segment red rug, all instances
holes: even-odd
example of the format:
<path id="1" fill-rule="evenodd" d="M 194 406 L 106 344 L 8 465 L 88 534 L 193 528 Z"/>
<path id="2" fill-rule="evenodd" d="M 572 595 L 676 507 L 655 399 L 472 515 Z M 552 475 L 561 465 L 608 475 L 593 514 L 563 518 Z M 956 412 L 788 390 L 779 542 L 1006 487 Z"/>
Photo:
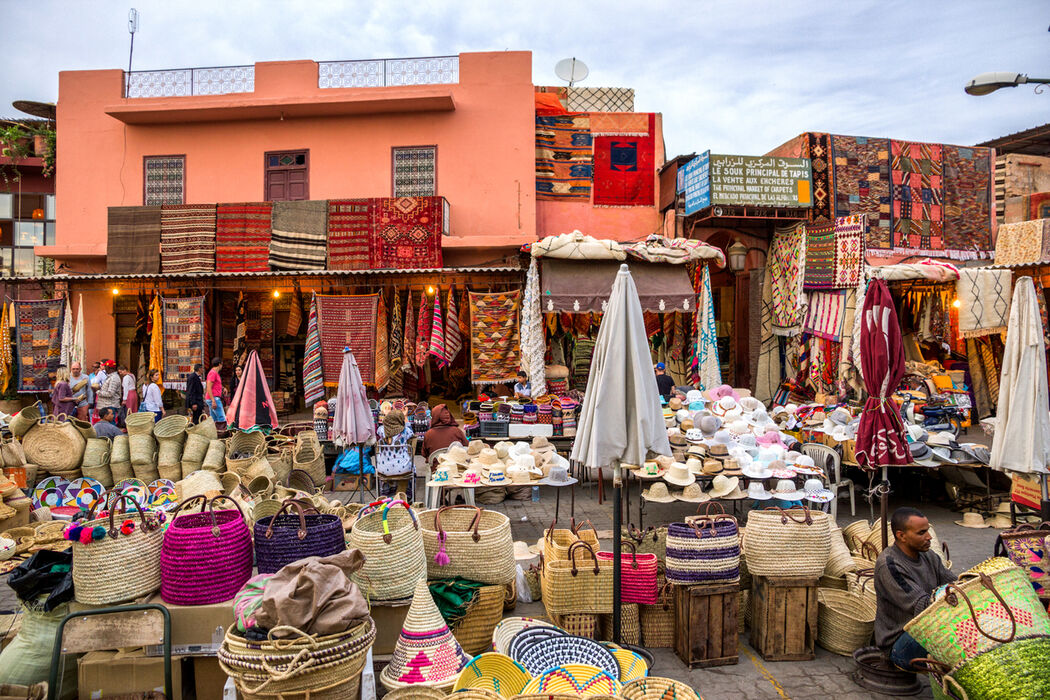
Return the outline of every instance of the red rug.
<path id="1" fill-rule="evenodd" d="M 272 203 L 268 202 L 221 204 L 217 206 L 216 241 L 216 271 L 223 272 L 260 271 L 269 271 L 269 249 L 271 234 L 271 223 Z"/>
<path id="2" fill-rule="evenodd" d="M 372 249 L 372 269 L 396 268 L 405 269 L 420 269 L 439 268 L 443 266 L 441 239 L 443 227 L 443 197 L 428 197 L 378 198 L 373 210 Z"/>
<path id="3" fill-rule="evenodd" d="M 504 383 L 514 380 L 520 364 L 519 325 L 520 291 L 487 294 L 470 292 L 469 297 L 471 332 L 471 383 L 476 384 Z"/>
<path id="4" fill-rule="evenodd" d="M 378 338 L 380 334 L 377 330 L 380 320 L 385 324 L 385 311 L 381 320 L 379 312 L 380 294 L 365 295 L 317 295 L 316 299 L 324 381 L 326 386 L 338 386 L 344 346 L 353 352 L 365 384 L 375 387 L 377 375 Z M 387 366 L 379 366 L 379 380 L 385 384 L 388 377 Z M 385 357 L 386 349 L 385 344 L 381 351 Z"/>
<path id="5" fill-rule="evenodd" d="M 655 146 L 653 134 L 656 115 L 649 114 L 649 135 L 641 137 L 617 136 L 600 136 L 594 138 L 594 178 L 593 201 L 596 206 L 650 206 L 654 204 L 655 156 Z"/>
<path id="6" fill-rule="evenodd" d="M 377 199 L 340 199 L 328 201 L 328 269 L 337 270 L 347 270 L 368 269 L 372 267 L 372 256 L 370 251 L 372 232 L 372 213 Z"/>

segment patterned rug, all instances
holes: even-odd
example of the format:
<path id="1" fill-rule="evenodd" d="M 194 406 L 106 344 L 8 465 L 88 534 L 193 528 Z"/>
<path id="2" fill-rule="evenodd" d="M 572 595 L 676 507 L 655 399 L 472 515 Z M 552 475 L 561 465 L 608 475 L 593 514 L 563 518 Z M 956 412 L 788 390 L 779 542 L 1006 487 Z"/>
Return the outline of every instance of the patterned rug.
<path id="1" fill-rule="evenodd" d="M 519 327 L 520 291 L 497 293 L 469 293 L 471 332 L 471 383 L 476 384 L 504 383 L 514 380 L 520 364 Z"/>
<path id="2" fill-rule="evenodd" d="M 958 314 L 959 335 L 964 338 L 969 338 L 1006 332 L 1008 323 L 1011 297 L 1012 274 L 1011 270 L 997 270 L 962 267 L 960 271 L 960 278 L 957 283 L 957 298 L 960 303 Z"/>
<path id="3" fill-rule="evenodd" d="M 829 134 L 808 132 L 807 137 L 808 152 L 805 156 L 811 159 L 813 194 L 813 204 L 810 215 L 812 221 L 827 221 L 834 217 L 831 196 L 832 188 L 830 179 L 831 173 L 831 157 L 830 138 Z"/>
<path id="4" fill-rule="evenodd" d="M 439 288 L 434 296 L 430 337 L 428 344 L 428 355 L 434 357 L 439 368 L 445 368 L 449 364 L 444 341 L 445 335 L 445 330 L 444 317 L 441 306 L 441 294 Z"/>
<path id="5" fill-rule="evenodd" d="M 893 221 L 893 240 L 895 249 L 921 255 L 944 249 L 943 230 L 943 179 L 942 150 L 939 144 L 916 143 L 893 140 L 891 144 L 891 197 Z"/>
<path id="6" fill-rule="evenodd" d="M 390 328 L 388 350 L 389 364 L 392 377 L 401 368 L 402 360 L 404 335 L 403 333 L 404 323 L 399 289 L 393 288 L 393 307 L 390 319 Z"/>
<path id="7" fill-rule="evenodd" d="M 161 208 L 161 256 L 162 272 L 166 274 L 177 273 L 215 272 L 216 211 L 216 204 L 192 205 L 166 205 Z"/>
<path id="8" fill-rule="evenodd" d="M 372 227 L 372 210 L 376 199 L 334 199 L 328 201 L 328 270 L 347 270 L 368 269 L 372 268 L 372 258 L 370 250 Z"/>
<path id="9" fill-rule="evenodd" d="M 244 203 L 218 204 L 217 209 L 216 246 L 216 270 L 220 272 L 269 271 L 269 246 L 271 235 L 272 202 Z M 272 377 L 272 367 L 263 367 L 268 377 Z"/>
<path id="10" fill-rule="evenodd" d="M 573 200 L 590 201 L 593 175 L 592 140 L 589 117 L 584 114 L 559 116 L 536 116 L 536 184 L 538 200 Z"/>
<path id="11" fill-rule="evenodd" d="M 416 339 L 414 365 L 421 369 L 427 367 L 430 337 L 433 317 L 432 313 L 433 309 L 425 294 L 421 294 L 420 303 L 417 313 L 416 326 Z"/>
<path id="12" fill-rule="evenodd" d="M 455 292 L 454 287 L 449 289 L 448 302 L 445 315 L 445 326 L 444 345 L 449 366 L 453 363 L 461 350 L 463 344 L 458 311 L 455 300 Z"/>
<path id="13" fill-rule="evenodd" d="M 973 148 L 945 145 L 943 149 L 944 191 L 944 247 L 948 251 L 966 252 L 974 256 L 987 257 L 987 252 L 992 248 L 991 229 L 992 203 L 992 150 L 987 148 Z"/>
<path id="14" fill-rule="evenodd" d="M 1050 227 L 1050 219 L 1033 220 L 999 225 L 996 240 L 994 260 L 997 265 L 1012 265 L 1041 262 L 1050 259 Z"/>
<path id="15" fill-rule="evenodd" d="M 325 399 L 321 346 L 317 318 L 317 308 L 316 297 L 312 297 L 310 302 L 306 341 L 304 351 L 303 376 L 303 385 L 305 400 L 308 409 L 311 409 L 316 402 Z"/>
<path id="16" fill-rule="evenodd" d="M 61 358 L 61 330 L 63 326 L 65 298 L 39 301 L 15 301 L 16 346 L 18 370 L 18 380 L 17 389 L 18 393 L 49 392 L 51 388 L 50 382 L 59 366 Z"/>
<path id="17" fill-rule="evenodd" d="M 846 291 L 816 291 L 809 295 L 809 306 L 804 331 L 828 340 L 837 341 L 841 340 Z"/>
<path id="18" fill-rule="evenodd" d="M 272 217 L 272 228 L 269 252 L 269 266 L 275 270 L 293 270 L 324 269 L 326 264 L 327 222 L 328 202 L 324 200 L 274 202 Z"/>
<path id="19" fill-rule="evenodd" d="M 161 308 L 163 320 L 164 354 L 164 387 L 184 391 L 186 387 L 186 377 L 192 370 L 195 363 L 207 364 L 205 345 L 205 296 L 186 298 L 171 298 L 161 297 Z"/>
<path id="20" fill-rule="evenodd" d="M 648 114 L 648 135 L 643 137 L 603 136 L 594 138 L 594 191 L 593 202 L 595 206 L 650 206 L 654 204 L 655 156 L 655 145 L 653 135 L 656 115 Z"/>
<path id="21" fill-rule="evenodd" d="M 890 145 L 888 139 L 882 139 L 832 135 L 830 139 L 832 148 L 834 199 L 835 216 L 839 217 L 866 214 L 870 230 L 868 244 L 870 249 L 892 249 L 890 190 Z"/>
<path id="22" fill-rule="evenodd" d="M 865 247 L 864 243 L 867 230 L 866 215 L 843 217 L 835 219 L 835 252 L 833 281 L 832 286 L 836 288 L 855 288 L 859 283 L 861 278 Z"/>
<path id="23" fill-rule="evenodd" d="M 592 136 L 649 136 L 649 114 L 636 112 L 592 112 L 590 114 L 590 128 Z"/>
<path id="24" fill-rule="evenodd" d="M 380 319 L 378 309 L 380 298 L 379 293 L 367 295 L 316 295 L 317 312 L 324 381 L 326 386 L 337 387 L 342 363 L 343 349 L 348 346 L 355 356 L 364 382 L 368 385 L 375 386 L 376 380 L 377 330 Z"/>
<path id="25" fill-rule="evenodd" d="M 137 206 L 135 207 L 108 207 L 107 274 L 156 274 L 160 272 L 161 206 Z"/>
<path id="26" fill-rule="evenodd" d="M 777 228 L 770 245 L 769 260 L 771 311 L 771 332 L 776 335 L 790 335 L 796 333 L 802 322 L 800 304 L 801 281 L 805 267 L 805 253 L 807 228 L 803 223 L 790 226 Z"/>
<path id="27" fill-rule="evenodd" d="M 836 246 L 835 222 L 815 223 L 806 225 L 805 264 L 805 279 L 804 286 L 806 290 L 823 289 L 830 289 L 834 287 Z"/>
<path id="28" fill-rule="evenodd" d="M 415 355 L 416 351 L 417 335 L 416 327 L 417 321 L 413 300 L 413 292 L 409 288 L 407 296 L 406 308 L 404 316 L 404 325 L 402 357 L 401 367 L 404 374 L 412 376 L 416 375 Z"/>
<path id="29" fill-rule="evenodd" d="M 372 269 L 433 269 L 443 267 L 442 243 L 444 199 L 436 197 L 404 197 L 379 199 L 373 210 L 373 227 L 371 243 L 372 264 Z"/>

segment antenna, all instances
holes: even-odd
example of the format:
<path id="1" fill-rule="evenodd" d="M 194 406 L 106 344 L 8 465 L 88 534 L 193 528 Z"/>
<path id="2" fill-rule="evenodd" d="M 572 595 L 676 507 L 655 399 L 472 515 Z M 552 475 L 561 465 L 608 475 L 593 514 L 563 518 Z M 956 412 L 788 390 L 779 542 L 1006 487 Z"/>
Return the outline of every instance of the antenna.
<path id="1" fill-rule="evenodd" d="M 128 29 L 131 38 L 130 42 L 128 74 L 125 95 L 127 98 L 130 87 L 134 40 L 134 34 L 138 31 L 139 25 L 139 13 L 135 8 L 131 8 L 128 14 Z"/>
<path id="2" fill-rule="evenodd" d="M 589 74 L 589 69 L 583 61 L 574 57 L 559 60 L 555 67 L 555 72 L 558 78 L 569 82 L 569 87 L 573 86 L 575 82 L 583 81 Z"/>

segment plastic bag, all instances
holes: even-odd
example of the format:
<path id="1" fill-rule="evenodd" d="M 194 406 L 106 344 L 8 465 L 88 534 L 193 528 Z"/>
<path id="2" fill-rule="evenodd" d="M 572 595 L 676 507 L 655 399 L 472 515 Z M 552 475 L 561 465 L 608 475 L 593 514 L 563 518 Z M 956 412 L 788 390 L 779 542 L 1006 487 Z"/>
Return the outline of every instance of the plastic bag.
<path id="1" fill-rule="evenodd" d="M 20 600 L 26 603 L 43 599 L 42 607 L 45 612 L 53 610 L 59 605 L 71 601 L 74 595 L 72 572 L 72 550 L 61 551 L 40 550 L 12 571 L 8 578 L 8 584 L 14 591 Z"/>
<path id="2" fill-rule="evenodd" d="M 62 604 L 49 613 L 24 607 L 21 627 L 15 638 L 0 654 L 0 684 L 30 685 L 48 681 L 56 633 L 61 620 L 69 613 L 68 604 Z M 62 685 L 62 698 L 75 697 L 77 681 L 77 663 L 74 655 L 67 655 L 63 657 L 64 673 Z"/>
<path id="3" fill-rule="evenodd" d="M 529 586 L 522 566 L 519 563 L 516 567 L 516 579 L 517 601 L 524 603 L 531 603 L 533 601 Z"/>
<path id="4" fill-rule="evenodd" d="M 374 473 L 374 468 L 372 462 L 372 454 L 374 450 L 371 446 L 366 446 L 362 451 L 356 446 L 352 446 L 343 451 L 343 453 L 337 457 L 333 467 L 333 473 L 358 474 L 360 455 L 363 450 L 365 460 L 362 474 L 370 474 Z"/>

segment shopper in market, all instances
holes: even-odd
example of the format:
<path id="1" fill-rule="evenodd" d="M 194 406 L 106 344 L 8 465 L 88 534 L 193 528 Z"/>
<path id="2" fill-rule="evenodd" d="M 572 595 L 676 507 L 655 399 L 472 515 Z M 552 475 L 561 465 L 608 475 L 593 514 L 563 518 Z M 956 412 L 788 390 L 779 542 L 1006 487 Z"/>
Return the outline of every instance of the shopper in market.
<path id="1" fill-rule="evenodd" d="M 393 475 L 404 475 L 407 482 L 406 493 L 409 502 L 412 502 L 414 495 L 414 467 L 412 453 L 406 449 L 402 451 L 386 450 L 381 452 L 377 449 L 377 470 L 380 474 Z M 382 445 L 406 445 L 414 434 L 410 426 L 406 425 L 405 413 L 393 409 L 387 412 L 378 428 L 378 443 Z M 384 479 L 381 481 L 380 496 L 393 496 L 397 491 L 397 479 Z"/>
<path id="2" fill-rule="evenodd" d="M 150 369 L 148 376 L 148 383 L 144 391 L 144 395 L 140 410 L 146 412 L 150 412 L 154 413 L 156 422 L 164 417 L 164 411 L 162 395 L 160 384 L 161 375 L 159 369 Z"/>
<path id="3" fill-rule="evenodd" d="M 56 373 L 56 380 L 51 393 L 52 409 L 54 415 L 73 416 L 76 405 L 70 385 L 70 373 L 68 368 L 64 366 L 58 366 Z"/>
<path id="4" fill-rule="evenodd" d="M 118 366 L 117 371 L 121 378 L 122 386 L 122 411 L 119 420 L 122 425 L 128 415 L 138 411 L 139 399 L 136 385 L 135 376 L 128 370 L 127 366 L 122 364 Z"/>
<path id="5" fill-rule="evenodd" d="M 660 362 L 656 364 L 654 369 L 659 393 L 664 399 L 668 399 L 671 395 L 675 387 L 673 378 L 666 374 L 666 368 L 665 363 Z"/>
<path id="6" fill-rule="evenodd" d="M 123 434 L 123 431 L 115 425 L 116 413 L 114 409 L 110 408 L 105 408 L 100 411 L 99 421 L 93 426 L 98 437 L 111 439 Z"/>
<path id="7" fill-rule="evenodd" d="M 113 361 L 105 360 L 97 376 L 103 376 L 97 396 L 97 407 L 100 413 L 103 408 L 113 408 L 116 412 L 120 408 L 122 397 L 122 381 L 116 371 L 116 366 Z"/>
<path id="8" fill-rule="evenodd" d="M 203 374 L 203 366 L 200 362 L 193 365 L 193 371 L 187 375 L 186 382 L 185 402 L 187 413 L 191 418 L 192 423 L 196 424 L 199 420 L 205 406 Z"/>
<path id="9" fill-rule="evenodd" d="M 430 427 L 424 434 L 422 446 L 422 456 L 428 459 L 434 451 L 446 448 L 457 442 L 465 447 L 469 443 L 465 434 L 445 404 L 438 404 L 432 409 Z"/>
<path id="10" fill-rule="evenodd" d="M 939 588 L 955 580 L 956 576 L 947 570 L 936 553 L 929 551 L 932 538 L 928 519 L 917 509 L 902 506 L 893 513 L 891 520 L 894 543 L 880 554 L 876 562 L 874 582 L 877 600 L 877 611 L 874 624 L 875 644 L 888 653 L 892 662 L 903 670 L 914 671 L 912 661 L 928 656 L 926 650 L 913 638 L 903 630 L 904 625 L 929 606 Z"/>
<path id="11" fill-rule="evenodd" d="M 226 419 L 222 398 L 223 388 L 220 372 L 223 364 L 221 357 L 214 357 L 207 375 L 204 388 L 204 400 L 209 409 L 211 417 L 219 429 L 225 429 Z M 236 391 L 236 379 L 235 377 L 234 396 Z"/>
<path id="12" fill-rule="evenodd" d="M 82 364 L 76 361 L 71 364 L 70 373 L 70 386 L 73 393 L 73 398 L 76 403 L 75 412 L 78 419 L 86 421 L 89 419 L 90 406 L 93 401 L 93 392 L 91 388 L 91 380 L 89 376 L 82 373 Z"/>

